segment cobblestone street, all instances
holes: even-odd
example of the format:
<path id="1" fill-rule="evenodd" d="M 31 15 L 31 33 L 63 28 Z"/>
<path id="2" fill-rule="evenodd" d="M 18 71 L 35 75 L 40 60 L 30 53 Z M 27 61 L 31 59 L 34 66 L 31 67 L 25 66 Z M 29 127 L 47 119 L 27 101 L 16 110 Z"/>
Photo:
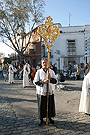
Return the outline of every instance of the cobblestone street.
<path id="1" fill-rule="evenodd" d="M 7 82 L 3 81 L 3 79 L 0 79 L 0 135 L 68 135 L 90 135 L 90 116 L 85 114 L 80 113 L 78 112 L 80 99 L 81 94 L 82 80 L 76 81 L 78 80 L 67 80 L 61 84 L 63 84 L 64 85 L 68 87 L 64 90 L 59 90 L 59 92 L 56 88 L 55 95 L 56 117 L 54 118 L 55 122 L 55 125 L 47 124 L 49 125 L 44 125 L 41 127 L 40 128 L 38 124 L 39 122 L 38 115 L 37 102 L 36 91 L 35 86 L 31 83 L 30 82 L 30 87 L 26 88 L 23 88 L 22 81 L 23 80 L 15 80 L 15 82 L 14 84 L 10 84 Z"/>

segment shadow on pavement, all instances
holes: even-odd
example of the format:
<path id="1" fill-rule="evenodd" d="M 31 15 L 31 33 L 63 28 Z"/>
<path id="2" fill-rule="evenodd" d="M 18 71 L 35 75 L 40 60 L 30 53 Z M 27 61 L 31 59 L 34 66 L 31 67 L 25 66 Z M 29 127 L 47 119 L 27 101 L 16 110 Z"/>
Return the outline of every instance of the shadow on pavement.
<path id="1" fill-rule="evenodd" d="M 12 102 L 20 102 L 24 101 L 37 103 L 37 100 L 30 100 L 24 99 L 12 98 L 9 97 L 9 101 Z"/>
<path id="2" fill-rule="evenodd" d="M 90 132 L 90 128 L 88 127 L 90 127 L 90 123 L 83 123 L 77 122 L 63 121 L 55 121 L 56 124 L 54 125 L 59 129 L 71 130 L 76 131 L 81 131 Z"/>
<path id="3" fill-rule="evenodd" d="M 20 102 L 25 101 L 30 102 L 37 103 L 37 100 L 30 100 L 24 99 L 12 98 L 8 97 L 10 98 L 4 97 L 5 102 L 6 101 L 13 102 Z M 0 96 L 0 100 L 2 98 L 3 100 L 3 97 Z"/>
<path id="4" fill-rule="evenodd" d="M 83 90 L 79 87 L 68 87 L 68 85 L 66 91 L 81 91 Z"/>

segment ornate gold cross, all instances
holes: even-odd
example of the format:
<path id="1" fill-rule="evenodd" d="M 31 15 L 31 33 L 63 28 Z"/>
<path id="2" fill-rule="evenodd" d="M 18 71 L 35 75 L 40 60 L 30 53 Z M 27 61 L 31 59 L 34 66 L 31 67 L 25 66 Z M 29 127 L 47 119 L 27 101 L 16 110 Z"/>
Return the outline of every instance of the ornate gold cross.
<path id="1" fill-rule="evenodd" d="M 51 48 L 53 47 L 55 39 L 59 37 L 60 36 L 60 32 L 58 28 L 54 25 L 53 24 L 52 20 L 53 20 L 50 16 L 48 17 L 46 17 L 47 22 L 46 20 L 45 23 L 45 24 L 40 25 L 38 28 L 38 32 L 44 40 L 45 41 L 45 45 L 47 48 L 49 52 L 51 52 Z"/>
<path id="2" fill-rule="evenodd" d="M 40 25 L 38 28 L 38 34 L 43 38 L 45 42 L 45 46 L 47 47 L 48 51 L 48 72 L 49 74 L 49 70 L 50 56 L 51 48 L 53 47 L 55 39 L 59 37 L 60 36 L 60 32 L 58 28 L 54 25 L 53 24 L 52 20 L 53 20 L 50 16 L 48 17 L 46 17 L 47 22 L 46 20 L 45 23 L 45 24 Z M 47 112 L 46 125 L 48 124 L 48 110 L 49 96 L 49 84 L 48 82 L 47 93 Z"/>

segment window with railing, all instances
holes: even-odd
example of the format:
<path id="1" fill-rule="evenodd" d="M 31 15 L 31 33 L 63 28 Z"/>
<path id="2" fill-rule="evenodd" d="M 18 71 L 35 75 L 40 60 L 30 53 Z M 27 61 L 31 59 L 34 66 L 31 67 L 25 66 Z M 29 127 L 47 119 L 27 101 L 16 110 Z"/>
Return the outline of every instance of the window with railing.
<path id="1" fill-rule="evenodd" d="M 76 49 L 75 40 L 67 40 L 67 55 L 76 55 Z"/>

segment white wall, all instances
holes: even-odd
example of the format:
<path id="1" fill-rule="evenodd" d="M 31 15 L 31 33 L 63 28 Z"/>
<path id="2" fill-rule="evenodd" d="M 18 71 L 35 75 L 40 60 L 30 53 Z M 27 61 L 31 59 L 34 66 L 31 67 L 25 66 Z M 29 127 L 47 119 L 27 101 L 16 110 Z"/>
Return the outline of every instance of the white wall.
<path id="1" fill-rule="evenodd" d="M 80 58 L 80 63 L 84 62 L 84 44 L 85 36 L 84 31 L 85 27 L 83 26 L 74 26 L 70 27 L 61 27 L 60 30 L 61 31 L 63 32 L 59 34 L 61 35 L 55 40 L 54 45 L 52 48 L 53 52 L 53 57 L 51 60 L 52 60 L 52 64 L 53 64 L 57 61 L 55 60 L 59 57 L 58 53 L 57 56 L 54 52 L 56 52 L 56 50 L 60 50 L 60 58 L 61 56 L 60 63 L 60 69 L 62 69 L 64 65 L 64 57 L 67 57 L 67 42 L 68 38 L 70 40 L 75 40 L 76 42 L 76 56 L 79 56 Z M 90 25 L 89 28 L 90 30 Z M 87 28 L 88 30 L 88 27 Z"/>

